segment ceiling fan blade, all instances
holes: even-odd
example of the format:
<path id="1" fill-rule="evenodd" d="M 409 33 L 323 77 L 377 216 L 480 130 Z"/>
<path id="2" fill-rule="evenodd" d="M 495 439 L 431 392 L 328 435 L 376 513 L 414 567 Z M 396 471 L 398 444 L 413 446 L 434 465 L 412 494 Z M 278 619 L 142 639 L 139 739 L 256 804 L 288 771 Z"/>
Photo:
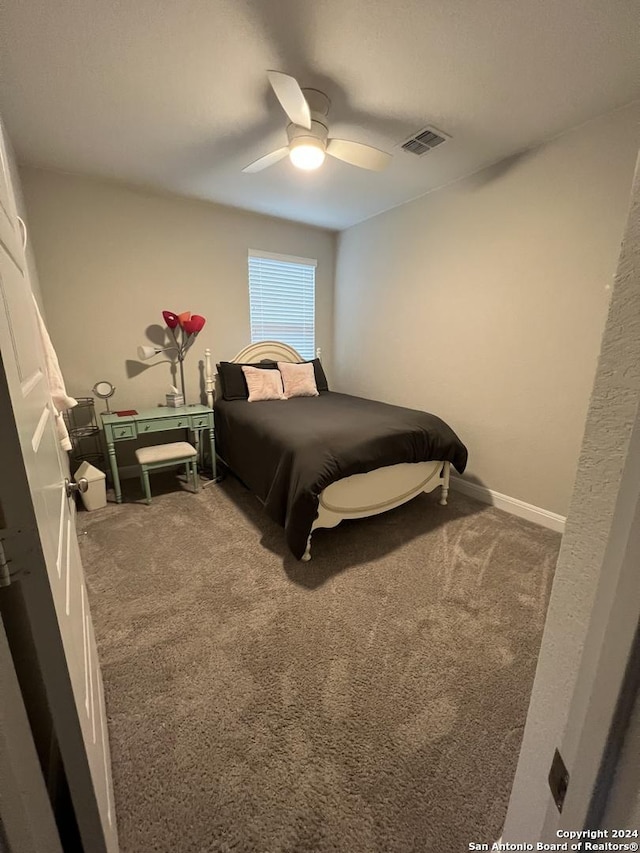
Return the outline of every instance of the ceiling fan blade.
<path id="1" fill-rule="evenodd" d="M 296 125 L 311 129 L 311 118 L 309 106 L 301 88 L 295 78 L 282 72 L 268 70 L 267 75 L 270 83 L 280 103 L 290 120 Z"/>
<path id="2" fill-rule="evenodd" d="M 368 145 L 352 141 L 333 139 L 329 139 L 326 150 L 329 155 L 355 166 L 374 171 L 382 171 L 388 166 L 392 158 L 390 154 Z"/>
<path id="3" fill-rule="evenodd" d="M 289 151 L 289 147 L 283 147 L 263 156 L 242 169 L 243 172 L 248 173 L 253 173 L 258 172 L 276 163 L 288 155 Z"/>

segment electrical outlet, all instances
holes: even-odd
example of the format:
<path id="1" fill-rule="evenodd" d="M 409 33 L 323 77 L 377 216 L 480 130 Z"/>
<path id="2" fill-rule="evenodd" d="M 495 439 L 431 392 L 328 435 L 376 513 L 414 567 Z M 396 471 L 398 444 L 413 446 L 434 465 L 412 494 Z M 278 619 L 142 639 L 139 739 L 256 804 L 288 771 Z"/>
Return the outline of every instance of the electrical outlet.
<path id="1" fill-rule="evenodd" d="M 562 812 L 564 802 L 570 778 L 568 771 L 560 754 L 556 747 L 548 778 L 549 785 L 554 801 L 559 812 Z"/>

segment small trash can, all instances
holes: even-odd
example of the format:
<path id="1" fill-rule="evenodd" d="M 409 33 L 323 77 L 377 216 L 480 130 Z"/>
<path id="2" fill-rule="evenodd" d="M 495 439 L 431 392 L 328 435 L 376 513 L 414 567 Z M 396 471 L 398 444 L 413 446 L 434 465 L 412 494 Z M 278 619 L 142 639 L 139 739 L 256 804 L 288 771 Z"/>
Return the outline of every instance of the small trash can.
<path id="1" fill-rule="evenodd" d="M 106 493 L 106 474 L 86 461 L 81 463 L 74 475 L 75 481 L 78 482 L 81 478 L 85 478 L 88 482 L 88 487 L 86 491 L 80 493 L 84 507 L 88 511 L 92 511 L 103 508 L 107 506 Z"/>

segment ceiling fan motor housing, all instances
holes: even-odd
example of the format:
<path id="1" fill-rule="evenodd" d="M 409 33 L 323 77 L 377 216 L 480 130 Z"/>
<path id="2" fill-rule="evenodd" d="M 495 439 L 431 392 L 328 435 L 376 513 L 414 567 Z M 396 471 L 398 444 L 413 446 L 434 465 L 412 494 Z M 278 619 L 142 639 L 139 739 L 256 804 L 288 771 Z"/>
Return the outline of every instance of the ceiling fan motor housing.
<path id="1" fill-rule="evenodd" d="M 328 137 L 328 125 L 327 118 L 331 102 L 327 95 L 315 89 L 305 87 L 302 91 L 309 106 L 311 118 L 311 125 L 310 129 L 292 123 L 288 125 L 287 132 L 290 149 L 304 144 L 321 145 L 325 151 Z"/>
<path id="2" fill-rule="evenodd" d="M 312 112 L 311 130 L 294 124 L 289 124 L 287 128 L 287 133 L 290 146 L 295 147 L 295 146 L 307 143 L 315 144 L 320 143 L 324 149 L 326 146 L 328 135 L 328 128 L 324 123 L 315 119 Z"/>

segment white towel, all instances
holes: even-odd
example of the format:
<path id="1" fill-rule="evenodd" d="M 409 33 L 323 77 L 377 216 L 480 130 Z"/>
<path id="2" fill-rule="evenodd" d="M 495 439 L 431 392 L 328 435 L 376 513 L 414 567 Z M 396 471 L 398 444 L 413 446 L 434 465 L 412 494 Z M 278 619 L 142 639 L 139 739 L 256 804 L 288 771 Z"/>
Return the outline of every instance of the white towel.
<path id="1" fill-rule="evenodd" d="M 67 394 L 58 359 L 49 335 L 43 320 L 36 300 L 33 296 L 38 328 L 44 351 L 46 376 L 52 400 L 58 436 L 62 449 L 69 452 L 72 447 L 62 412 L 78 405 L 77 400 Z"/>

